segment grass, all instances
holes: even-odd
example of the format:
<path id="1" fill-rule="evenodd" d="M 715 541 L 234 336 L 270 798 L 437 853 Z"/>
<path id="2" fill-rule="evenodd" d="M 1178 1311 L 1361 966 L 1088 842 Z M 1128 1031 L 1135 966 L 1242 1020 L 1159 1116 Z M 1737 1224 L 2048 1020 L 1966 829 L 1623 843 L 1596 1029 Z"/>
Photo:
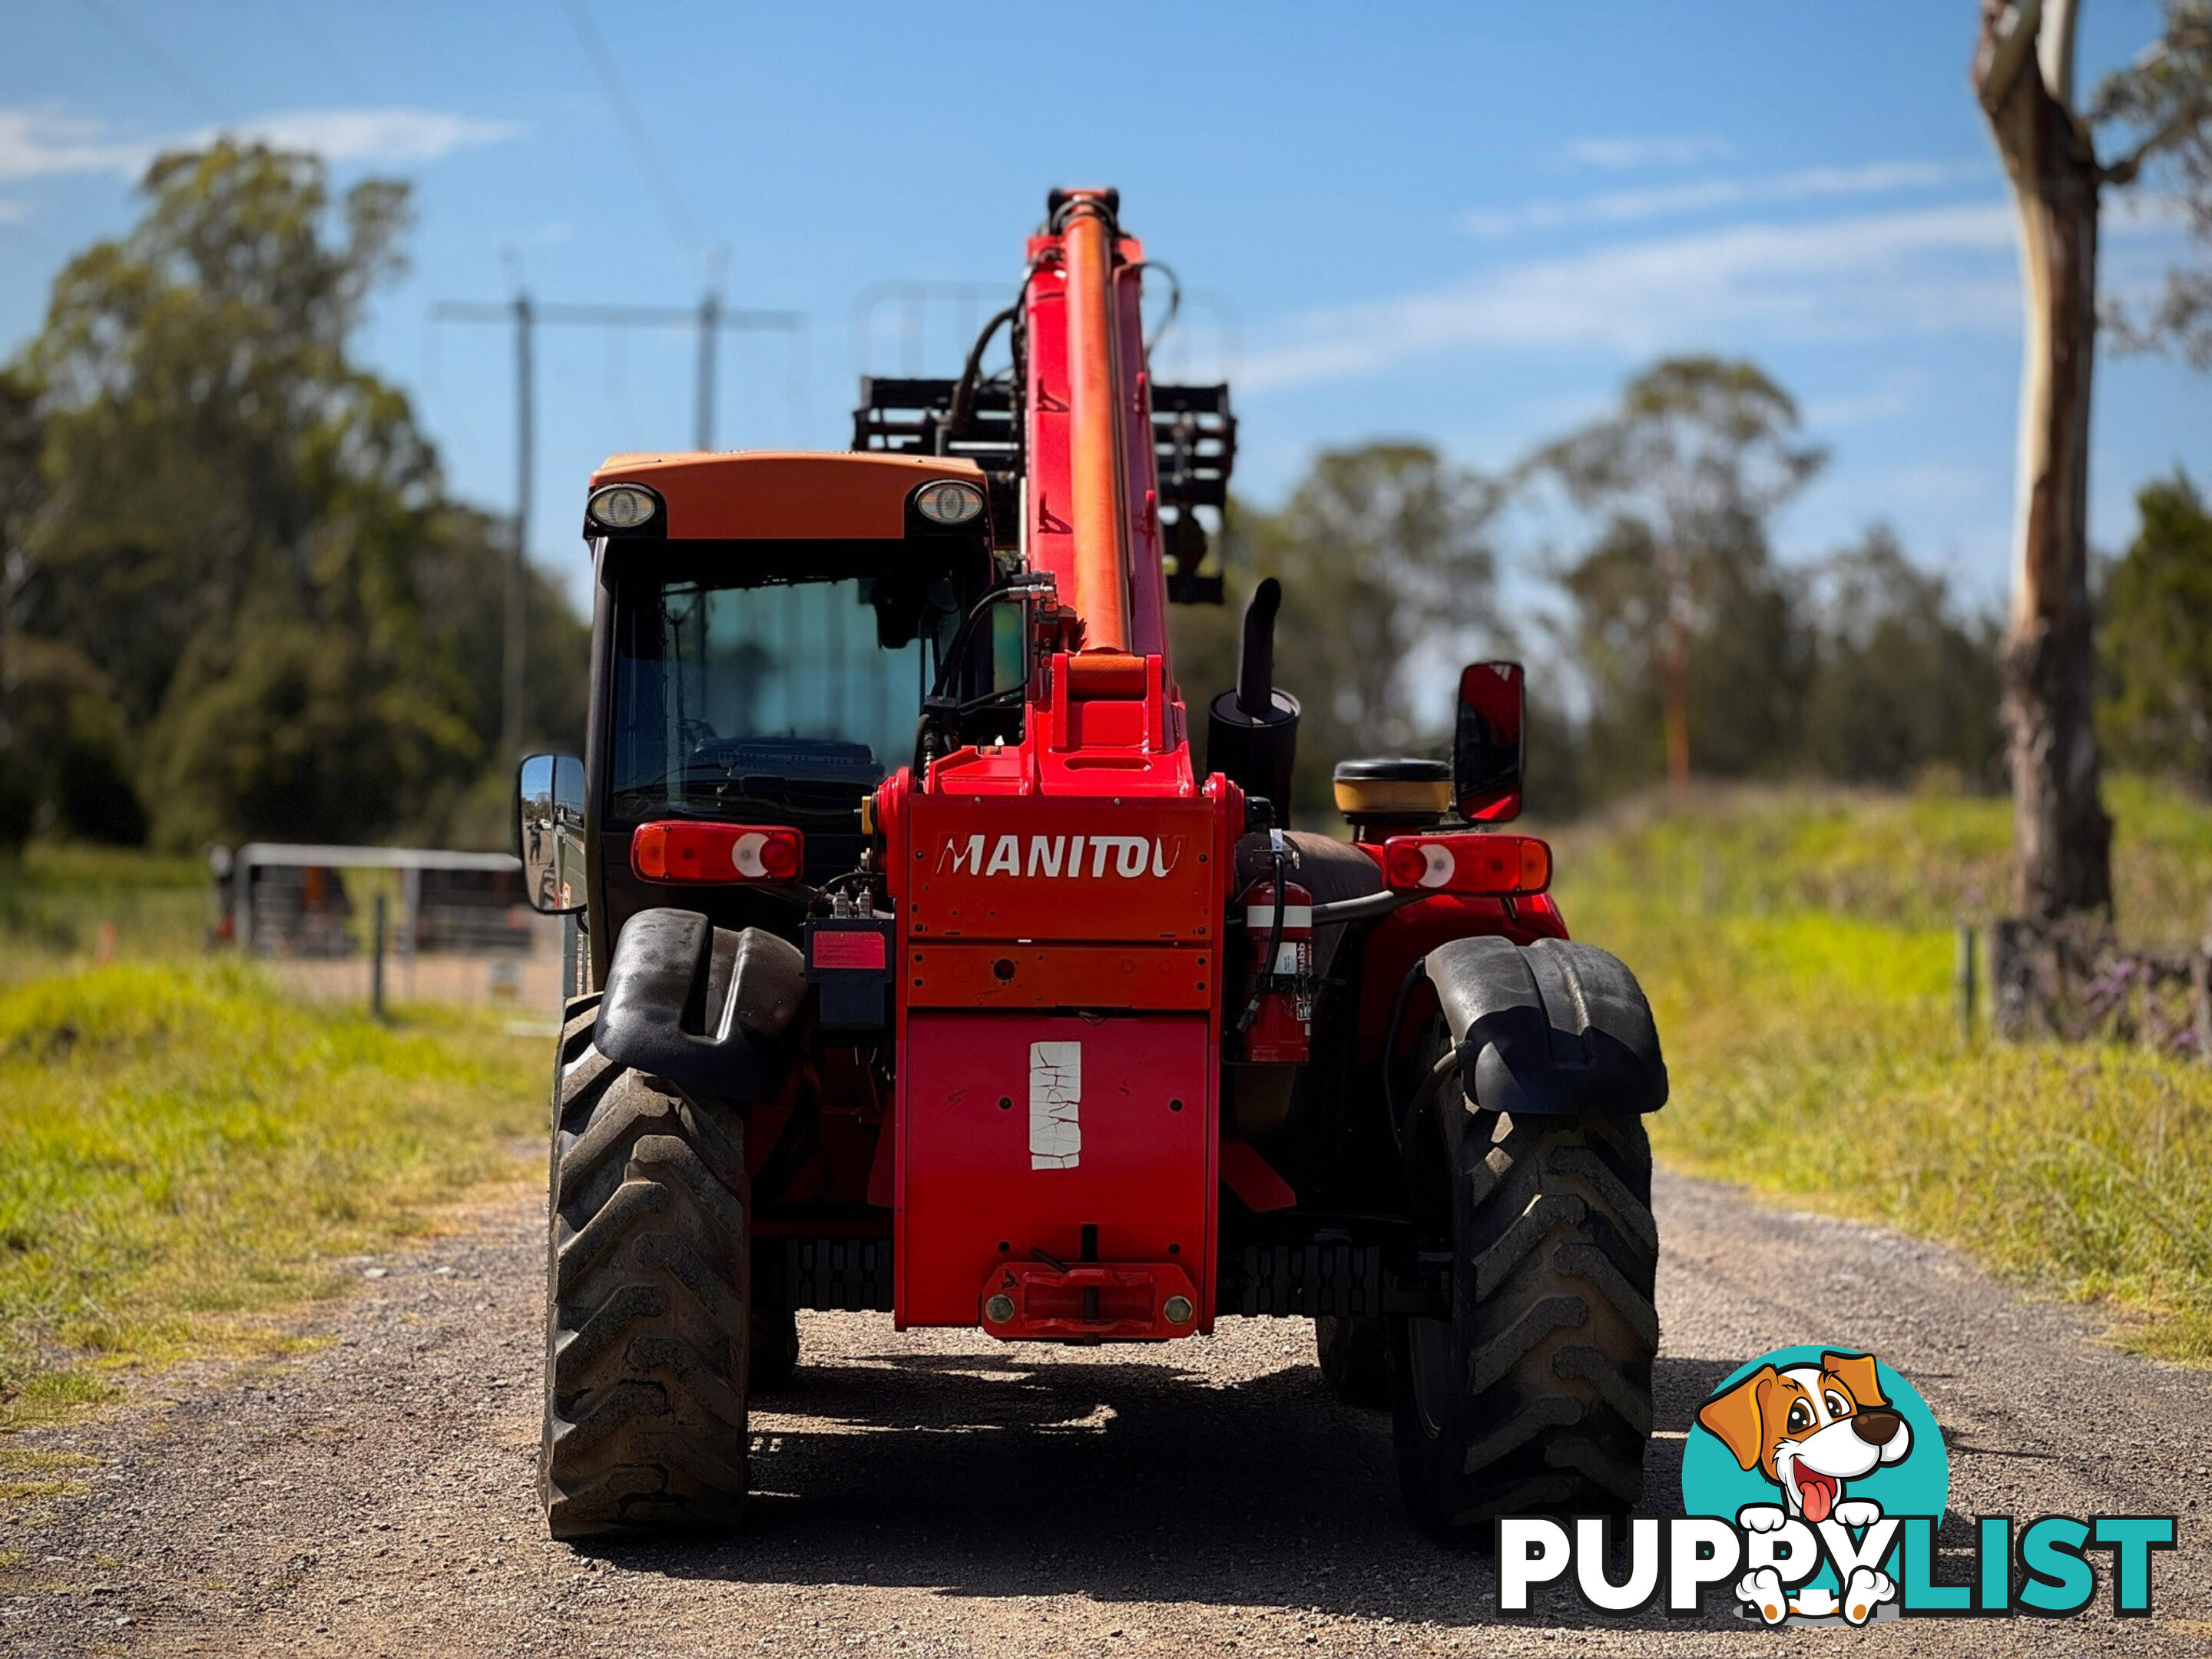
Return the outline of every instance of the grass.
<path id="1" fill-rule="evenodd" d="M 276 1339 L 270 1315 L 341 1288 L 353 1275 L 337 1258 L 379 1248 L 423 1227 L 429 1206 L 514 1168 L 511 1145 L 541 1129 L 544 1043 L 507 1036 L 498 1017 L 416 1009 L 398 1028 L 284 1000 L 257 969 L 206 960 L 84 967 L 0 987 L 0 1431 L 61 1414 L 113 1392 L 115 1371 L 222 1347 L 266 1350 Z"/>
<path id="2" fill-rule="evenodd" d="M 1988 921 L 2009 912 L 2011 810 L 2008 799 L 1935 792 L 1883 795 L 1838 790 L 1727 789 L 1700 793 L 1681 805 L 1650 797 L 1601 822 L 1560 836 L 1562 881 L 1590 896 L 1627 894 L 1674 920 L 1709 915 L 1847 916 L 1917 932 Z M 2194 944 L 2212 927 L 2212 807 L 2141 779 L 2122 778 L 2107 782 L 2107 805 L 2115 820 L 2114 874 L 2118 927 L 2135 944 Z"/>
<path id="3" fill-rule="evenodd" d="M 2212 1362 L 2212 1066 L 2120 1048 L 2000 1045 L 1962 1034 L 1954 1002 L 1955 923 L 2001 911 L 2008 832 L 2005 803 L 1933 795 L 1888 798 L 1761 791 L 1707 795 L 1674 808 L 1653 804 L 1559 838 L 1561 902 L 1577 936 L 1611 948 L 1635 966 L 1656 1003 L 1674 1083 L 1674 1100 L 1652 1122 L 1655 1148 L 1664 1162 L 1954 1243 L 2014 1282 L 2109 1306 L 2123 1342 L 2171 1358 Z M 2178 794 L 2128 781 L 2112 788 L 2120 928 L 2130 939 L 2197 938 L 2212 889 L 2212 812 Z"/>
<path id="4" fill-rule="evenodd" d="M 173 956 L 198 949 L 213 917 L 210 877 L 205 866 L 197 859 L 155 856 L 124 849 L 34 842 L 19 855 L 0 854 L 0 982 L 17 981 L 73 957 L 99 953 L 143 957 Z"/>

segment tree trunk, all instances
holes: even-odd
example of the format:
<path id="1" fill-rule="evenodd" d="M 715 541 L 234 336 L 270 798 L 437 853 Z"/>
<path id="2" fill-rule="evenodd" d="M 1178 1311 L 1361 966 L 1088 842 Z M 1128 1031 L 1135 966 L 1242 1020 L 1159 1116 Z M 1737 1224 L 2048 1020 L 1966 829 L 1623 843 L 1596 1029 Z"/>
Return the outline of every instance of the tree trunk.
<path id="1" fill-rule="evenodd" d="M 2099 755 L 2094 725 L 2094 643 L 2088 590 L 2086 518 L 2092 370 L 2094 353 L 2100 170 L 2087 132 L 2070 108 L 2072 0 L 2056 0 L 2048 13 L 2035 1 L 1986 0 L 1974 81 L 2012 183 L 2020 220 L 2026 319 L 2014 546 L 2016 589 L 2000 662 L 2015 810 L 2014 913 L 2048 921 L 2075 912 L 2111 912 L 2110 822 L 2100 804 Z"/>

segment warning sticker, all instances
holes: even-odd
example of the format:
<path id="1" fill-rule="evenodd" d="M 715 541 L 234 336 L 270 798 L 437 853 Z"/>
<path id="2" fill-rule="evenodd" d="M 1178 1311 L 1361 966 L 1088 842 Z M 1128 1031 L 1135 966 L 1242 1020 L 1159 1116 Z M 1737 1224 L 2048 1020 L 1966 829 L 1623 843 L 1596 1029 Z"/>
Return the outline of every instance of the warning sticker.
<path id="1" fill-rule="evenodd" d="M 1079 1112 L 1081 1088 L 1081 1043 L 1078 1042 L 1042 1042 L 1030 1044 L 1029 1111 L 1030 1158 L 1032 1169 L 1073 1169 L 1080 1164 L 1081 1136 Z"/>

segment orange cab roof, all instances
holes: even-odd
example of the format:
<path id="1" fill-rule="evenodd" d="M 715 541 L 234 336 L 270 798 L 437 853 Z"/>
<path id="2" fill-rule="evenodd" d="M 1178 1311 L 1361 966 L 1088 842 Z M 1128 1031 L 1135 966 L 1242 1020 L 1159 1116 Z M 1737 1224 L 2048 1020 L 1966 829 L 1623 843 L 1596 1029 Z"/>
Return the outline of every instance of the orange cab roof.
<path id="1" fill-rule="evenodd" d="M 592 489 L 613 482 L 639 483 L 657 490 L 665 504 L 670 539 L 897 539 L 906 534 L 906 503 L 915 489 L 935 478 L 956 478 L 982 485 L 984 475 L 974 461 L 870 453 L 743 452 L 680 452 L 611 455 L 592 477 Z"/>

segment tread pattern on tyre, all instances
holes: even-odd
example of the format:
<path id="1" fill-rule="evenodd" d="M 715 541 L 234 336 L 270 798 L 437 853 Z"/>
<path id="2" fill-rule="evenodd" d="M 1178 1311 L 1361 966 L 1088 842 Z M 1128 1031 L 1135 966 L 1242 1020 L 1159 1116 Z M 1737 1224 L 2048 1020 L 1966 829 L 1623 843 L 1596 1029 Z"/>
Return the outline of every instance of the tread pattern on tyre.
<path id="1" fill-rule="evenodd" d="M 592 1045 L 599 998 L 592 994 L 569 1002 L 556 1055 L 550 1207 L 547 1386 L 541 1486 L 553 1535 L 567 1539 L 615 1531 L 732 1526 L 741 1513 L 746 1483 L 749 1273 L 743 1123 L 684 1097 L 661 1081 L 612 1064 Z"/>
<path id="2" fill-rule="evenodd" d="M 1437 1535 L 1462 1543 L 1484 1542 L 1494 1517 L 1519 1512 L 1597 1513 L 1626 1510 L 1641 1498 L 1643 1457 L 1652 1425 L 1651 1369 L 1660 1333 L 1654 1292 L 1659 1236 L 1650 1206 L 1650 1153 L 1641 1120 L 1513 1118 L 1468 1109 L 1455 1091 L 1443 1149 L 1455 1186 L 1454 1361 L 1464 1365 L 1464 1384 L 1446 1404 L 1442 1433 L 1430 1439 L 1414 1423 L 1407 1382 L 1400 1382 L 1399 1455 L 1408 1499 L 1419 1520 Z"/>

